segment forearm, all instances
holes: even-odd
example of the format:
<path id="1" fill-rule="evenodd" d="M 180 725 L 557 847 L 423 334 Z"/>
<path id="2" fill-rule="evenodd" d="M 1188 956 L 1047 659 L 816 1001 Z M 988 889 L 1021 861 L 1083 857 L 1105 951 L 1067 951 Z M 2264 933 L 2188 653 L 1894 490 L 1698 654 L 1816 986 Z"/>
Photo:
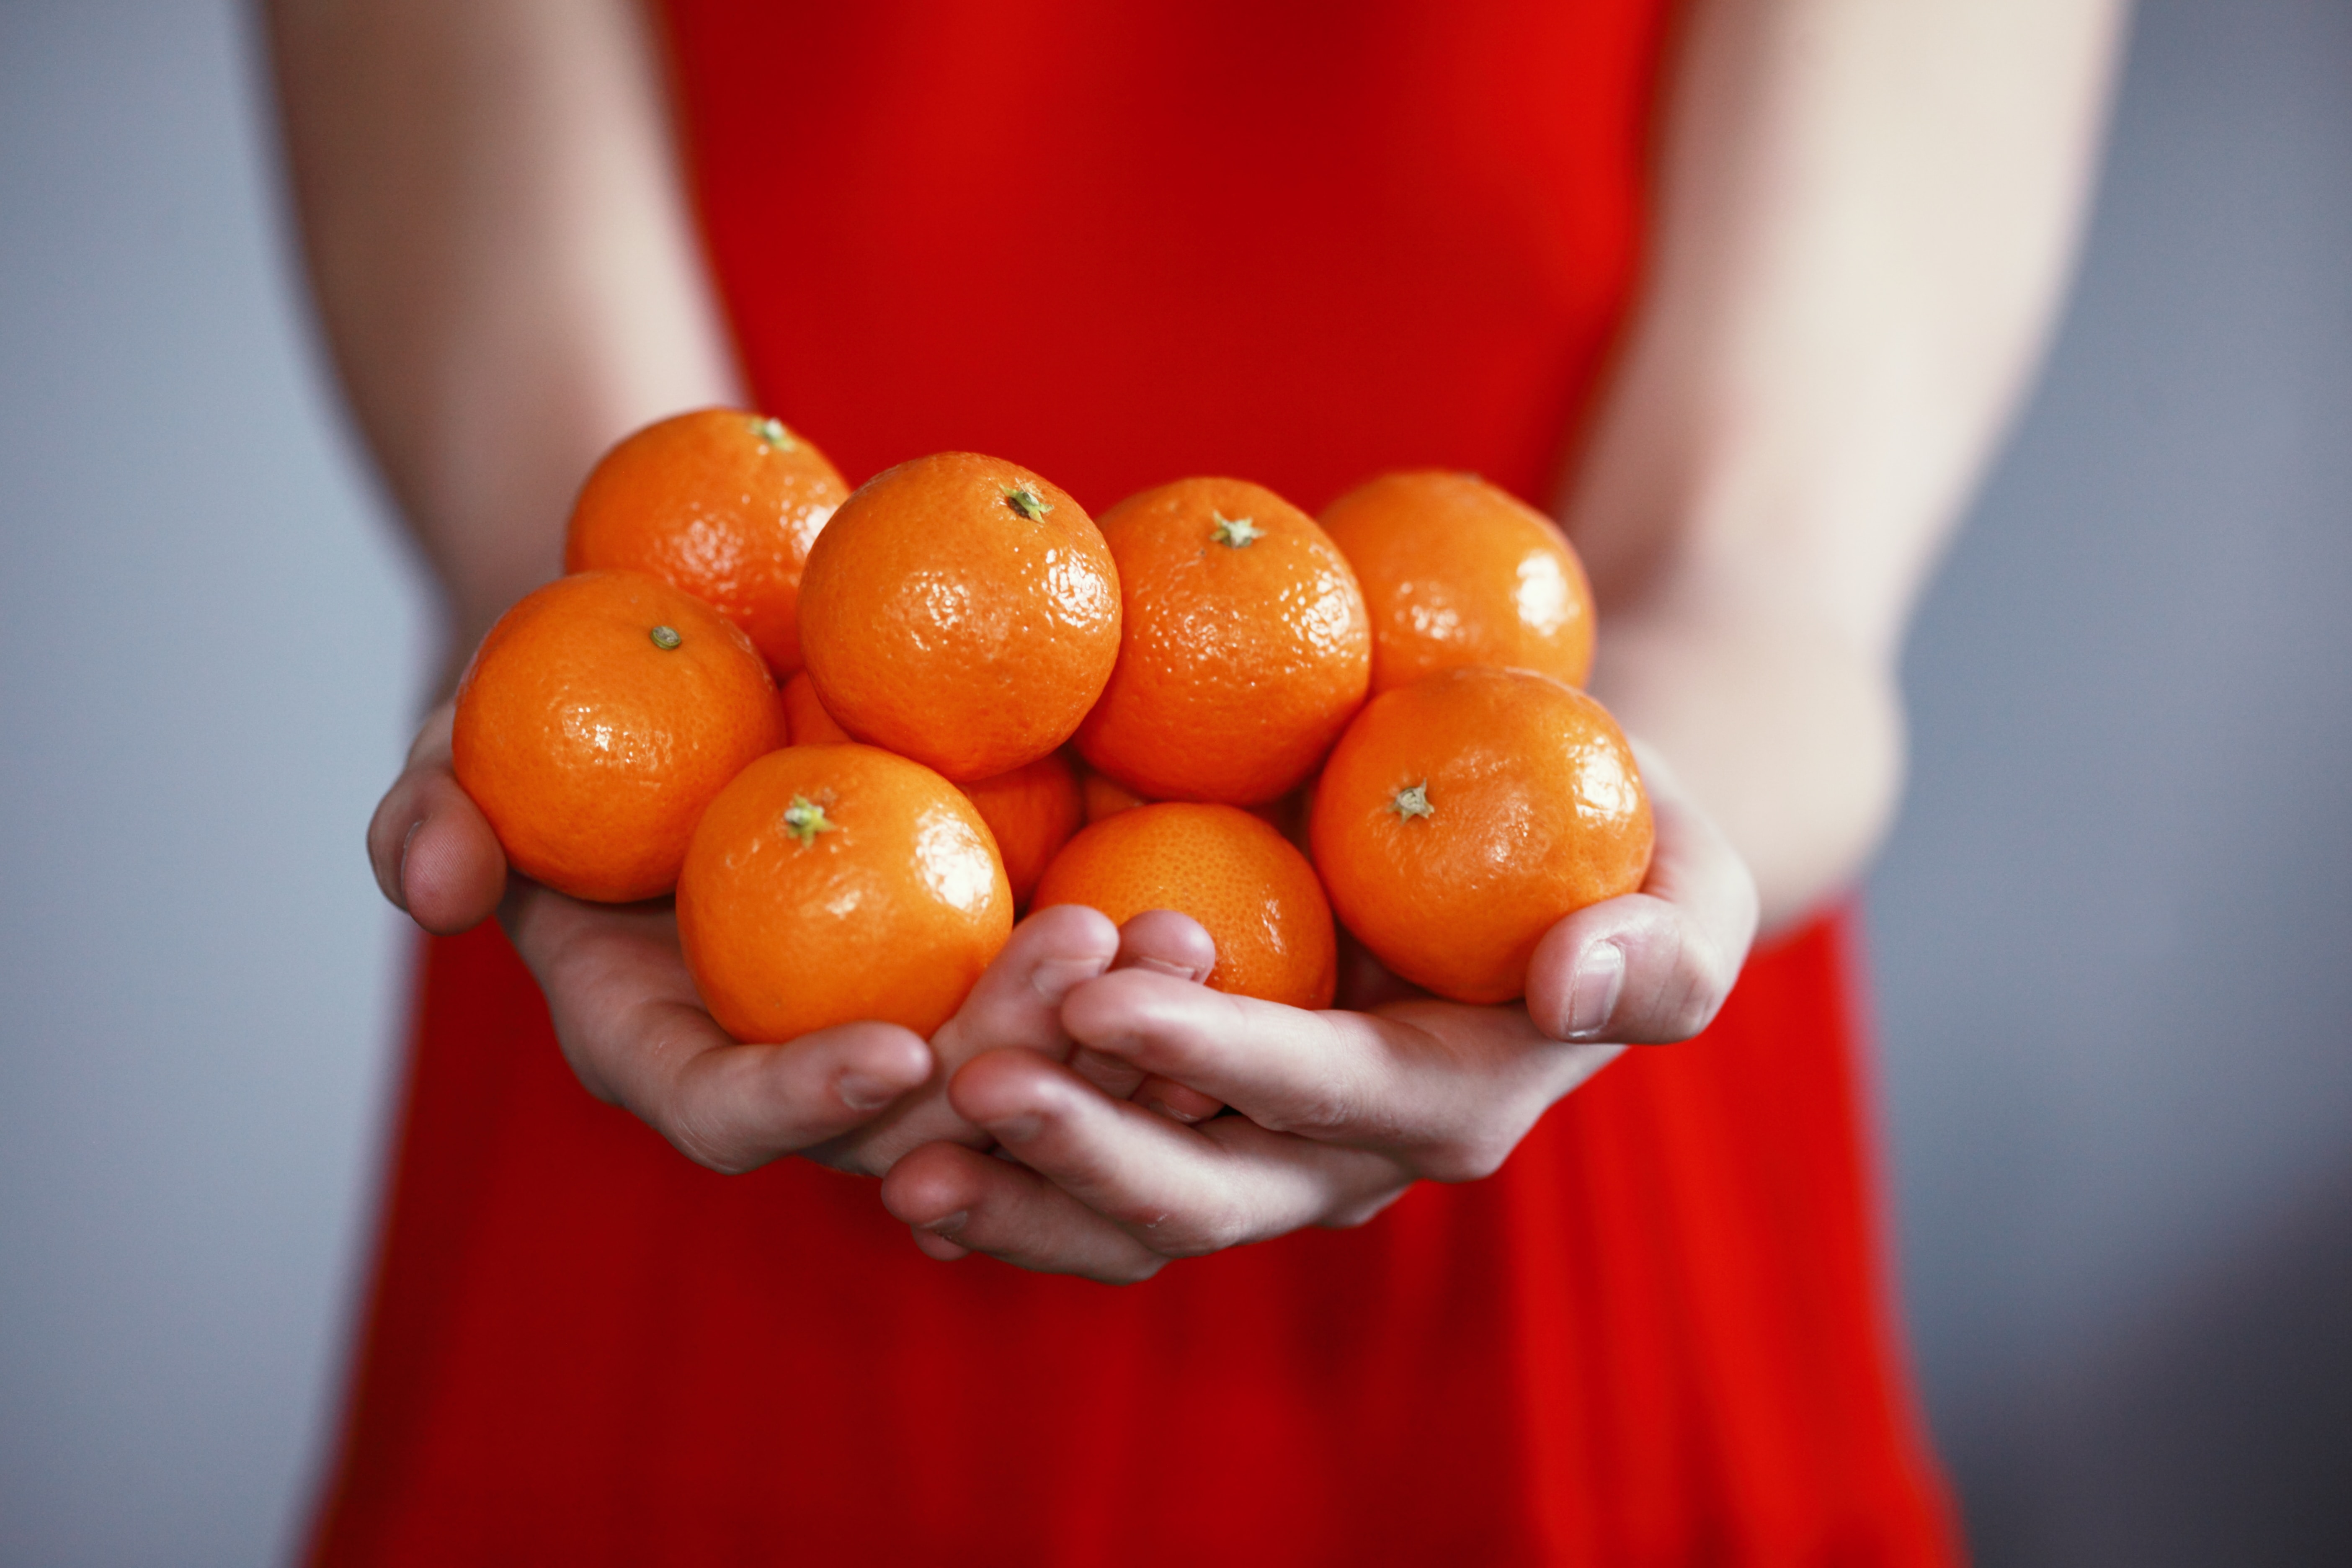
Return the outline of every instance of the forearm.
<path id="1" fill-rule="evenodd" d="M 1866 861 L 1892 819 L 1903 783 L 1904 731 L 1900 696 L 1890 662 L 1860 655 L 1844 640 L 1766 617 L 1742 621 L 1737 615 L 1646 608 L 1609 619 L 1592 687 L 1630 731 L 1670 758 L 1679 779 L 1740 852 L 1756 878 L 1765 932 L 1783 928 L 1838 893 Z"/>
<path id="2" fill-rule="evenodd" d="M 2122 9 L 2116 0 L 1705 0 L 1692 14 L 1669 100 L 1651 283 L 1568 509 L 1603 608 L 1596 689 L 1634 731 L 1659 742 L 1757 870 L 1769 927 L 1793 920 L 1857 875 L 1892 815 L 1901 776 L 1902 721 L 1895 669 L 1912 600 L 2029 377 L 2062 288 L 2090 177 Z"/>
<path id="3" fill-rule="evenodd" d="M 559 570 L 562 526 L 576 486 L 604 446 L 664 412 L 734 398 L 736 378 L 676 176 L 657 69 L 642 16 L 625 0 L 271 0 L 268 18 L 298 216 L 324 330 L 356 416 L 394 496 L 448 595 L 453 647 L 462 652 L 509 602 Z"/>

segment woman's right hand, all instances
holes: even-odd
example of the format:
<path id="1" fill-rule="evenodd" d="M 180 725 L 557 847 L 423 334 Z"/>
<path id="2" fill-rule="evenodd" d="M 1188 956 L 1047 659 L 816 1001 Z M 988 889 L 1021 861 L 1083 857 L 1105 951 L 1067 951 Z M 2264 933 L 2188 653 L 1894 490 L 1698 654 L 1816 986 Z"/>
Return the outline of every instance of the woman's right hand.
<path id="1" fill-rule="evenodd" d="M 944 1086 L 963 1063 L 989 1050 L 1019 1046 L 1066 1060 L 1072 1046 L 1058 1019 L 1070 988 L 1115 968 L 1138 967 L 1197 979 L 1212 960 L 1187 944 L 1182 922 L 1133 921 L 1125 936 L 1095 910 L 1062 906 L 1024 921 L 959 1011 L 929 1042 L 897 1025 L 864 1021 L 817 1031 L 787 1044 L 740 1045 L 728 1036 L 704 1008 L 685 964 L 669 900 L 611 906 L 575 900 L 509 873 L 494 830 L 455 778 L 450 750 L 454 705 L 446 701 L 426 720 L 402 773 L 380 803 L 367 835 L 371 861 L 383 894 L 429 932 L 453 935 L 496 913 L 545 995 L 562 1050 L 584 1088 L 599 1099 L 629 1109 L 695 1162 L 719 1172 L 740 1173 L 795 1152 L 843 1169 L 880 1175 L 913 1147 L 943 1141 L 985 1149 L 993 1141 L 950 1109 Z M 1110 1081 L 1120 1068 L 1082 1060 L 1073 1065 L 1120 1099 L 1137 1087 Z M 1164 1086 L 1171 1112 L 1184 1114 L 1184 1090 Z"/>

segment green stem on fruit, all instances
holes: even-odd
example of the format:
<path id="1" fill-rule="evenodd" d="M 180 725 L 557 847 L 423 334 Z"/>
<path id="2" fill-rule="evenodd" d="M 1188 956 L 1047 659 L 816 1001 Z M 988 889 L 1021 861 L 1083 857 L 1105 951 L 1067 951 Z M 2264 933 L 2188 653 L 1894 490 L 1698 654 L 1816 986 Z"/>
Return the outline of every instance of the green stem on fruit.
<path id="1" fill-rule="evenodd" d="M 1398 792 L 1391 801 L 1390 808 L 1397 814 L 1402 820 L 1410 821 L 1417 817 L 1433 816 L 1435 811 L 1427 799 L 1427 784 L 1425 780 Z"/>
<path id="2" fill-rule="evenodd" d="M 1045 501 L 1030 482 L 1024 481 L 1005 487 L 1003 497 L 1009 506 L 1018 514 L 1029 521 L 1038 521 L 1054 509 L 1052 503 Z"/>
<path id="3" fill-rule="evenodd" d="M 804 847 L 813 843 L 817 835 L 835 829 L 837 826 L 830 821 L 822 806 L 799 795 L 794 795 L 782 816 L 782 825 L 786 833 Z"/>
<path id="4" fill-rule="evenodd" d="M 1228 520 L 1213 509 L 1212 515 L 1214 523 L 1213 537 L 1214 541 L 1234 548 L 1245 547 L 1264 534 L 1265 531 L 1257 527 L 1250 517 Z"/>
<path id="5" fill-rule="evenodd" d="M 795 449 L 797 444 L 788 428 L 779 420 L 772 417 L 752 419 L 751 430 L 766 446 L 779 451 L 788 452 Z"/>
<path id="6" fill-rule="evenodd" d="M 667 625 L 656 625 L 649 633 L 650 639 L 656 647 L 666 651 L 674 650 L 681 645 L 682 637 L 675 628 Z"/>

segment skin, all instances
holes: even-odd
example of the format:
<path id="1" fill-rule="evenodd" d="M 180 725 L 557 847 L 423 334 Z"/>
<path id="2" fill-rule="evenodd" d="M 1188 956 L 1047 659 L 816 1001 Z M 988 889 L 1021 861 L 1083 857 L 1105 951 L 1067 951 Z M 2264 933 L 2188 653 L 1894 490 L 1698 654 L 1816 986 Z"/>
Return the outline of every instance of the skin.
<path id="1" fill-rule="evenodd" d="M 1182 1258 L 1310 1226 L 1361 1224 L 1418 1180 L 1471 1181 L 1495 1171 L 1541 1113 L 1630 1044 L 1688 1038 L 1718 1010 L 1757 932 L 1798 921 L 1853 882 L 1899 794 L 1903 734 L 1895 665 L 1912 600 L 2031 372 L 2073 250 L 2122 18 L 2114 0 L 1703 0 L 1685 20 L 1669 86 L 1653 278 L 1561 509 L 1591 572 L 1607 630 L 1593 687 L 1635 736 L 1659 820 L 1657 862 L 1643 889 L 1563 920 L 1538 946 L 1524 1005 L 1475 1009 L 1410 995 L 1359 954 L 1337 1011 L 1315 1015 L 1223 995 L 1198 984 L 1213 954 L 1196 923 L 1161 911 L 1115 929 L 1094 910 L 1053 909 L 1025 921 L 961 1011 L 930 1041 L 878 1023 L 830 1029 L 784 1047 L 732 1043 L 698 1005 L 665 907 L 588 907 L 509 875 L 495 838 L 449 773 L 447 703 L 436 709 L 369 828 L 369 855 L 384 894 L 429 931 L 457 932 L 496 913 L 548 996 L 560 1040 L 585 1088 L 639 1114 L 694 1160 L 737 1172 L 792 1152 L 882 1177 L 880 1200 L 934 1258 L 985 1252 L 1024 1267 L 1128 1282 Z M 502 607 L 555 571 L 575 484 L 607 444 L 662 414 L 744 397 L 682 201 L 649 38 L 624 0 L 276 0 L 268 14 L 297 206 L 324 327 L 362 426 L 448 600 L 452 670 Z"/>

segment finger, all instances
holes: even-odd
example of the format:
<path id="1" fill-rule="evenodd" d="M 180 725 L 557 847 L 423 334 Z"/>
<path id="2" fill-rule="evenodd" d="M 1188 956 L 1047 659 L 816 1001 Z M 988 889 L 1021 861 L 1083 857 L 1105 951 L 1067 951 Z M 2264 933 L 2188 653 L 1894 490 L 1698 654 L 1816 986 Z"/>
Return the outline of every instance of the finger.
<path id="1" fill-rule="evenodd" d="M 1186 1124 L 1197 1123 L 1215 1116 L 1224 1108 L 1224 1102 L 1163 1076 L 1148 1075 L 1130 1097 L 1133 1103 Z M 1096 1053 L 1088 1053 L 1099 1060 L 1117 1060 Z"/>
<path id="2" fill-rule="evenodd" d="M 1113 1221 L 1161 1256 L 1191 1256 L 1286 1233 L 1360 1204 L 1370 1192 L 1400 1180 L 1394 1163 L 1365 1152 L 1269 1136 L 1261 1129 L 1234 1129 L 1237 1135 L 1259 1140 L 1246 1151 L 1125 1102 L 1108 1100 L 1056 1063 L 1002 1051 L 974 1059 L 951 1079 L 950 1094 L 965 1116 L 991 1131 L 1006 1152 L 1087 1208 Z M 963 1246 L 1000 1250 L 991 1233 L 968 1226 L 955 1238 Z"/>
<path id="3" fill-rule="evenodd" d="M 1556 924 L 1538 944 L 1529 963 L 1528 1012 L 1544 1034 L 1564 1040 L 1669 1042 L 1690 1038 L 1711 1023 L 1736 983 L 1757 927 L 1759 906 L 1753 877 L 1727 839 L 1681 790 L 1661 760 L 1644 752 L 1640 758 L 1652 802 L 1656 837 L 1650 870 L 1640 892 L 1587 907 Z"/>
<path id="4" fill-rule="evenodd" d="M 934 1082 L 940 1086 L 962 1063 L 986 1051 L 1017 1047 L 1065 1058 L 1072 1046 L 1058 1019 L 1061 1005 L 1074 985 L 1104 973 L 1118 953 L 1120 935 L 1106 916 L 1080 906 L 1058 906 L 1036 912 L 1020 924 L 954 1016 L 933 1036 Z M 984 1147 L 990 1136 L 957 1114 L 942 1093 L 917 1097 L 877 1121 L 861 1134 L 847 1166 L 879 1175 L 907 1152 L 925 1143 L 945 1140 Z"/>
<path id="5" fill-rule="evenodd" d="M 1430 993 L 1394 974 L 1343 927 L 1337 931 L 1339 970 L 1335 1005 L 1349 1011 L 1370 1012 L 1394 1002 L 1430 997 Z"/>
<path id="6" fill-rule="evenodd" d="M 1047 1272 L 1075 1274 L 1108 1283 L 1129 1283 L 1149 1278 L 1168 1261 L 1032 1171 L 951 1144 L 930 1144 L 913 1152 L 896 1164 L 881 1185 L 885 1209 L 909 1225 L 918 1247 L 930 1257 L 949 1261 L 976 1249 L 1023 1267 Z"/>
<path id="7" fill-rule="evenodd" d="M 1136 915 L 1120 927 L 1117 969 L 1139 968 L 1192 981 L 1204 980 L 1215 966 L 1216 953 L 1213 940 L 1197 920 L 1175 910 L 1154 910 Z"/>
<path id="8" fill-rule="evenodd" d="M 1420 1173 L 1448 1181 L 1475 1179 L 1495 1170 L 1544 1109 L 1607 1063 L 1613 1047 L 1565 1047 L 1538 1034 L 1520 1008 L 1470 1007 L 1433 1001 L 1400 1003 L 1377 1015 L 1302 1010 L 1175 984 L 1154 974 L 1114 973 L 1074 990 L 1064 1008 L 1064 1025 L 1081 1044 L 1221 1098 L 1264 1129 L 1407 1157 Z"/>
<path id="9" fill-rule="evenodd" d="M 449 761 L 453 706 L 445 703 L 428 719 L 413 747 L 404 772 L 380 802 L 366 836 L 372 868 L 383 895 L 429 931 L 449 935 L 470 928 L 495 911 L 504 892 L 507 867 L 504 854 L 487 819 L 457 783 Z"/>
<path id="10" fill-rule="evenodd" d="M 532 884 L 521 884 L 504 909 L 509 933 L 547 996 L 565 1057 L 590 1092 L 634 1111 L 690 1158 L 714 1170 L 734 1173 L 824 1142 L 867 1121 L 931 1076 L 933 1057 L 921 1037 L 894 1025 L 859 1023 L 815 1032 L 785 1045 L 737 1045 L 700 1005 L 677 949 L 674 916 L 656 907 L 611 908 L 582 904 Z"/>
<path id="11" fill-rule="evenodd" d="M 1148 910 L 1130 919 L 1119 930 L 1119 948 L 1113 968 L 1141 969 L 1190 981 L 1204 981 L 1215 966 L 1214 942 L 1196 920 L 1177 911 Z M 1081 1048 L 1069 1058 L 1077 1074 L 1113 1099 L 1135 1099 L 1144 1085 L 1146 1075 L 1128 1063 Z M 1195 1113 L 1178 1118 L 1193 1121 L 1213 1114 L 1222 1105 L 1173 1086 L 1178 1092 L 1170 1097 L 1175 1104 Z"/>

